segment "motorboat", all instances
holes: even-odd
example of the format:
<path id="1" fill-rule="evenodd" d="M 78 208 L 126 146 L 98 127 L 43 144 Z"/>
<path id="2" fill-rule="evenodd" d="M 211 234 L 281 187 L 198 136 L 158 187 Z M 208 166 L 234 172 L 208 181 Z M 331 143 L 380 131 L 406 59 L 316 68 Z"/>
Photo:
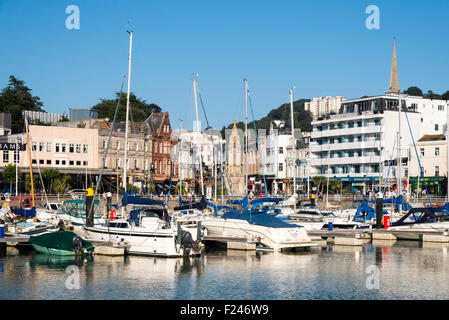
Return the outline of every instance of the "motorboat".
<path id="1" fill-rule="evenodd" d="M 66 231 L 59 231 L 61 232 L 48 233 L 36 236 L 31 236 L 29 240 L 34 249 L 42 253 L 61 256 L 66 256 L 87 255 L 92 254 L 94 250 L 94 246 L 89 242 L 83 239 L 74 232 Z"/>
<path id="2" fill-rule="evenodd" d="M 107 220 L 105 223 L 92 226 L 84 226 L 83 228 L 91 240 L 118 243 L 122 243 L 126 245 L 128 254 L 169 257 L 196 256 L 200 255 L 204 246 L 201 244 L 201 230 L 195 230 L 198 232 L 192 232 L 181 225 L 172 220 L 168 213 L 167 207 L 163 201 L 129 196 L 124 192 L 122 199 L 122 206 L 126 207 L 126 211 L 129 216 L 125 219 L 115 219 Z"/>
<path id="3" fill-rule="evenodd" d="M 59 215 L 60 210 L 61 211 L 62 207 L 62 203 L 56 202 L 48 202 L 43 205 L 44 206 L 38 207 L 36 209 L 36 218 L 41 221 L 55 222 L 60 220 Z"/>
<path id="4" fill-rule="evenodd" d="M 260 248 L 276 251 L 280 251 L 295 248 L 307 248 L 315 245 L 309 237 L 305 228 L 299 225 L 287 223 L 277 218 L 273 215 L 262 211 L 257 213 L 250 210 L 231 210 L 218 217 L 209 217 L 202 220 L 201 224 L 205 229 L 208 236 L 246 238 L 250 241 L 255 241 Z"/>
<path id="5" fill-rule="evenodd" d="M 447 203 L 443 206 L 439 207 L 424 207 L 414 208 L 410 209 L 407 213 L 398 220 L 391 223 L 393 224 L 387 229 L 391 231 L 400 230 L 427 230 L 440 231 L 449 230 L 449 203 Z"/>

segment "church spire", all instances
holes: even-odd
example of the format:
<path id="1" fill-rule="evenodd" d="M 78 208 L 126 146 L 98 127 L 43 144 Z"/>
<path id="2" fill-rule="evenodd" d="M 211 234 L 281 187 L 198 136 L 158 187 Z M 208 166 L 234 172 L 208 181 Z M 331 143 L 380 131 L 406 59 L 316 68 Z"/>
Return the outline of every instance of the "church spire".
<path id="1" fill-rule="evenodd" d="M 390 82 L 390 86 L 388 90 L 388 93 L 400 93 L 400 90 L 398 80 L 397 58 L 396 55 L 396 46 L 395 41 L 394 39 L 393 55 L 392 60 L 391 73 Z"/>

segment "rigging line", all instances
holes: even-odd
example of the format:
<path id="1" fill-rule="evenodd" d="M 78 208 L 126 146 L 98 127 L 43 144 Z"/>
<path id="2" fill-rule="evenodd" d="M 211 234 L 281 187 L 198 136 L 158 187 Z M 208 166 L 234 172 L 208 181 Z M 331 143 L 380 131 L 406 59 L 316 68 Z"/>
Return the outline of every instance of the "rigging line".
<path id="1" fill-rule="evenodd" d="M 415 142 L 411 128 L 409 121 L 407 112 L 406 109 L 407 109 L 405 106 L 404 111 L 409 129 L 409 130 L 414 147 L 417 158 L 421 173 L 424 184 L 426 191 L 426 193 L 429 199 L 429 203 L 430 207 L 432 206 L 430 194 L 429 194 L 427 186 L 425 179 L 423 170 L 418 154 Z M 399 161 L 401 161 L 400 158 Z"/>
<path id="2" fill-rule="evenodd" d="M 104 157 L 103 158 L 103 162 L 99 177 L 98 176 L 98 181 L 102 182 L 101 181 L 109 149 L 112 136 L 112 132 L 113 132 L 119 107 L 123 89 L 124 84 L 125 76 L 123 76 L 122 83 L 119 95 L 117 99 L 117 103 L 110 131 L 106 148 Z M 96 186 L 94 194 L 94 200 L 98 192 L 99 183 L 97 183 Z M 92 209 L 95 201 L 93 201 L 92 202 L 89 212 L 92 212 Z M 109 232 L 109 223 L 108 225 L 108 234 Z M 87 210 L 86 212 L 86 220 L 87 218 Z M 125 167 L 126 165 L 126 158 L 125 160 Z M 119 190 L 117 190 L 118 194 Z M 126 149 L 126 144 L 125 147 Z"/>
<path id="3" fill-rule="evenodd" d="M 250 106 L 251 113 L 253 120 L 254 127 L 256 139 L 256 149 L 259 155 L 261 170 L 263 176 L 265 188 L 265 193 L 268 197 L 269 196 L 267 186 L 265 175 L 263 159 L 261 153 L 261 152 L 259 149 L 259 139 L 257 131 L 256 123 L 253 111 L 252 103 L 250 94 L 248 89 L 248 98 Z"/>
<path id="4" fill-rule="evenodd" d="M 390 155 L 389 167 L 388 168 L 387 178 L 385 182 L 384 192 L 383 192 L 385 196 L 387 186 L 388 184 L 389 177 L 390 171 L 392 160 L 393 153 L 395 148 L 396 140 L 397 136 L 395 136 L 394 145 L 393 143 L 392 153 Z"/>

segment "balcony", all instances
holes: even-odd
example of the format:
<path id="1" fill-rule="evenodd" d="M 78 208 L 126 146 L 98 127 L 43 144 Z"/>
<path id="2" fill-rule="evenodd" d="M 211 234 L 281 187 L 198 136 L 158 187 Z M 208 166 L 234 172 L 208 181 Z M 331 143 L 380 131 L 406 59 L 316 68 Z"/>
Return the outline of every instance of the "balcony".
<path id="1" fill-rule="evenodd" d="M 371 139 L 364 141 L 345 142 L 341 143 L 335 142 L 331 144 L 325 144 L 319 145 L 314 143 L 309 146 L 309 151 L 313 153 L 331 151 L 348 150 L 363 149 L 367 149 L 378 148 L 380 143 L 381 148 L 385 146 L 385 142 L 378 140 Z"/>
<path id="2" fill-rule="evenodd" d="M 368 164 L 370 163 L 374 164 L 378 164 L 381 159 L 381 157 L 380 156 L 376 156 L 372 155 L 374 156 L 350 157 L 345 157 L 337 158 L 339 157 L 329 158 L 325 158 L 319 159 L 315 158 L 310 160 L 310 165 L 313 166 L 325 166 L 330 165 L 328 166 L 339 165 L 364 164 Z"/>
<path id="3" fill-rule="evenodd" d="M 332 137 L 346 135 L 353 135 L 368 134 L 372 133 L 372 134 L 381 132 L 380 130 L 381 126 L 377 125 L 369 125 L 371 126 L 367 126 L 359 127 L 355 126 L 352 128 L 344 128 L 340 129 L 336 128 L 331 130 L 316 131 L 314 130 L 311 134 L 311 139 L 315 139 L 323 137 Z"/>

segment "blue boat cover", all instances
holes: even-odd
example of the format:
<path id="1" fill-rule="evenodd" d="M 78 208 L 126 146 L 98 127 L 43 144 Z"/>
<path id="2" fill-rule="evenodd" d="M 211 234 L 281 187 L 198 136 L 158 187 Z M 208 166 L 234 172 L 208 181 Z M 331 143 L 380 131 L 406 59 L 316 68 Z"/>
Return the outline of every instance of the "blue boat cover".
<path id="1" fill-rule="evenodd" d="M 228 219 L 236 219 L 245 220 L 252 224 L 268 227 L 275 228 L 299 228 L 302 227 L 295 224 L 289 224 L 284 222 L 272 215 L 263 212 L 259 213 L 251 213 L 246 210 L 232 210 L 223 214 L 221 218 Z"/>
<path id="2" fill-rule="evenodd" d="M 207 208 L 207 204 L 204 197 L 203 195 L 200 202 L 187 202 L 182 205 L 179 206 L 174 208 L 175 211 L 190 209 L 196 209 L 203 210 Z"/>
<path id="3" fill-rule="evenodd" d="M 164 206 L 165 202 L 162 200 L 155 200 L 148 198 L 143 198 L 134 196 L 130 196 L 126 193 L 124 191 L 122 194 L 122 206 L 125 206 L 129 204 L 151 205 L 159 205 Z"/>
<path id="4" fill-rule="evenodd" d="M 282 201 L 282 199 L 276 198 L 261 198 L 253 200 L 249 203 L 252 204 L 262 203 L 271 202 L 278 203 Z"/>
<path id="5" fill-rule="evenodd" d="M 246 195 L 244 199 L 240 200 L 228 200 L 227 202 L 231 204 L 234 204 L 241 205 L 245 211 L 246 210 L 248 209 L 248 195 Z"/>

